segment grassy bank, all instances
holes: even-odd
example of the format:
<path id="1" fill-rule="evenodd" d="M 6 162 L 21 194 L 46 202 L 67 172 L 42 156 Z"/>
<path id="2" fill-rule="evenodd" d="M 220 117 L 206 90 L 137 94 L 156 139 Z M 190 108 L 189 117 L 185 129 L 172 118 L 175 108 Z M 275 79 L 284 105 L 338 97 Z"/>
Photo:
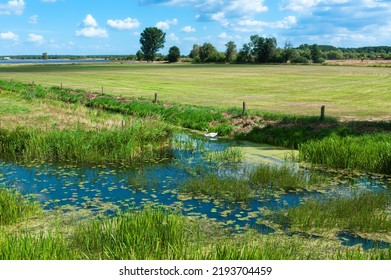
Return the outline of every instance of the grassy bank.
<path id="1" fill-rule="evenodd" d="M 48 131 L 27 129 L 21 128 L 13 130 L 0 129 L 0 153 L 3 158 L 14 160 L 30 161 L 34 160 L 55 162 L 64 161 L 72 161 L 84 163 L 115 162 L 125 162 L 130 163 L 142 159 L 156 158 L 160 156 L 166 146 L 168 139 L 171 134 L 171 128 L 162 122 L 155 121 L 135 122 L 132 127 L 123 129 L 92 131 L 94 130 L 52 130 Z"/>
<path id="2" fill-rule="evenodd" d="M 251 231 L 246 234 L 234 235 L 228 235 L 214 225 L 201 220 L 192 220 L 174 213 L 168 213 L 161 209 L 147 209 L 137 212 L 124 213 L 116 217 L 90 221 L 85 221 L 63 227 L 58 227 L 46 232 L 40 230 L 32 232 L 5 233 L 0 236 L 0 259 L 7 260 L 53 259 L 57 260 L 66 259 L 171 259 L 203 260 L 214 259 L 221 260 L 276 259 L 391 259 L 391 249 L 375 249 L 368 251 L 363 251 L 359 248 L 344 248 L 333 242 L 323 245 L 315 240 L 298 237 L 290 237 L 278 234 L 272 235 L 262 235 Z"/>

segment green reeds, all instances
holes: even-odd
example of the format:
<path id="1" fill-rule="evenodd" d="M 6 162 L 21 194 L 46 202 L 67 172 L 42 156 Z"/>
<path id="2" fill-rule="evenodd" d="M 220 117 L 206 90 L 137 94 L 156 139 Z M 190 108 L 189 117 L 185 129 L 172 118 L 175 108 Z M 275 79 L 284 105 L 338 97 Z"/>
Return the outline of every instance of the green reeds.
<path id="1" fill-rule="evenodd" d="M 39 204 L 32 200 L 27 198 L 21 194 L 17 191 L 12 189 L 8 189 L 0 185 L 0 225 L 7 225 L 12 224 L 21 220 L 25 220 L 34 215 L 38 214 L 40 210 Z"/>
<path id="2" fill-rule="evenodd" d="M 249 171 L 246 171 L 242 178 L 232 177 L 220 177 L 216 174 L 204 174 L 193 178 L 184 183 L 180 187 L 181 191 L 201 196 L 205 195 L 217 199 L 233 202 L 247 202 L 251 199 L 256 198 L 259 193 L 270 190 L 276 190 L 287 191 L 310 188 L 314 186 L 318 186 L 325 183 L 326 178 L 313 172 L 295 170 L 294 167 L 284 165 L 280 166 L 268 165 L 260 165 Z"/>
<path id="3" fill-rule="evenodd" d="M 79 249 L 87 257 L 93 259 L 177 259 L 182 257 L 187 248 L 186 241 L 186 237 L 191 229 L 185 221 L 185 217 L 174 214 L 170 214 L 159 208 L 155 209 L 148 208 L 137 212 L 125 213 L 111 219 L 97 220 L 90 222 L 84 223 L 77 227 L 74 234 L 72 243 L 74 247 Z"/>
<path id="4" fill-rule="evenodd" d="M 141 121 L 133 124 L 133 126 L 120 129 L 89 131 L 79 129 L 67 130 L 51 130 L 47 131 L 22 128 L 11 130 L 0 129 L 0 154 L 6 159 L 29 161 L 33 160 L 44 161 L 73 161 L 83 163 L 110 162 L 132 162 L 142 159 L 157 158 L 165 147 L 171 134 L 171 128 L 167 124 L 156 121 Z"/>
<path id="5" fill-rule="evenodd" d="M 375 249 L 364 251 L 359 248 L 341 247 L 336 241 L 321 246 L 317 240 L 295 236 L 291 237 L 279 234 L 261 235 L 254 231 L 250 231 L 245 234 L 234 235 L 225 233 L 215 224 L 199 220 L 193 220 L 175 213 L 168 212 L 160 208 L 148 208 L 135 212 L 120 213 L 117 217 L 78 222 L 77 224 L 67 224 L 66 228 L 57 226 L 53 229 L 12 233 L 8 232 L 0 235 L 0 260 L 52 260 L 105 259 L 116 260 L 120 259 L 133 260 L 159 259 L 184 260 L 248 260 L 275 259 L 280 260 L 305 259 L 390 259 L 391 249 Z"/>
<path id="6" fill-rule="evenodd" d="M 204 157 L 205 157 L 206 161 L 216 163 L 216 164 L 223 163 L 238 163 L 242 162 L 244 158 L 244 154 L 239 148 L 233 147 L 228 147 L 227 149 L 219 150 L 220 151 L 207 152 Z"/>
<path id="7" fill-rule="evenodd" d="M 218 199 L 227 201 L 232 202 L 248 202 L 254 195 L 249 184 L 247 179 L 229 178 L 222 178 L 215 174 L 208 174 L 201 177 L 196 177 L 187 181 L 180 186 L 181 191 L 199 196 L 206 196 L 210 197 L 214 199 Z"/>
<path id="8" fill-rule="evenodd" d="M 37 234 L 23 232 L 16 234 L 6 233 L 0 240 L 0 260 L 70 260 L 81 259 L 82 257 L 77 250 L 70 248 L 68 242 L 62 234 L 58 232 L 50 233 L 46 233 L 42 232 Z"/>
<path id="9" fill-rule="evenodd" d="M 252 170 L 249 175 L 249 180 L 255 189 L 265 189 L 272 188 L 270 189 L 290 190 L 305 189 L 310 187 L 314 185 L 319 185 L 326 179 L 322 176 L 318 175 L 314 172 L 306 171 L 300 171 L 296 169 L 292 166 L 286 165 L 277 166 L 271 165 L 259 165 Z"/>
<path id="10" fill-rule="evenodd" d="M 351 197 L 341 197 L 319 200 L 312 199 L 308 200 L 302 205 L 290 208 L 281 213 L 283 222 L 293 227 L 305 230 L 322 229 L 336 229 L 356 232 L 375 233 L 387 233 L 391 232 L 391 218 L 387 212 L 391 202 L 389 192 L 382 192 L 380 193 L 365 193 L 354 195 Z"/>
<path id="11" fill-rule="evenodd" d="M 391 134 L 381 133 L 377 134 L 353 137 L 349 136 L 343 137 L 336 136 L 334 135 L 319 141 L 312 141 L 299 145 L 299 158 L 304 161 L 321 165 L 332 168 L 352 169 L 387 174 L 391 174 Z"/>

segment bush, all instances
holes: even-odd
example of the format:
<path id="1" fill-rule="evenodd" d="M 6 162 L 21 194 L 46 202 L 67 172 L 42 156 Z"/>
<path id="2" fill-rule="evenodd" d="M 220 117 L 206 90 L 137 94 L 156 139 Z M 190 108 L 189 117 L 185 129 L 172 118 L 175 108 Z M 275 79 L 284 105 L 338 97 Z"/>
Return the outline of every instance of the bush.
<path id="1" fill-rule="evenodd" d="M 306 57 L 300 56 L 298 57 L 297 57 L 292 60 L 291 59 L 291 63 L 298 64 L 309 64 L 309 60 Z"/>

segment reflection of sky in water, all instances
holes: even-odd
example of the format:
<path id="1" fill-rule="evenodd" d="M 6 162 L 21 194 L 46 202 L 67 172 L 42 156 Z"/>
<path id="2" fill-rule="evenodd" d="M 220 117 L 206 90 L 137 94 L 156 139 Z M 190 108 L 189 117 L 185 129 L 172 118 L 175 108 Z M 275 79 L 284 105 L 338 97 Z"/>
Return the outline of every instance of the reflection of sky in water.
<path id="1" fill-rule="evenodd" d="M 353 193 L 365 190 L 384 190 L 385 181 L 367 176 L 346 179 L 346 182 L 338 185 L 325 192 L 310 192 L 306 191 L 285 193 L 277 196 L 271 194 L 267 197 L 250 201 L 248 205 L 231 204 L 205 199 L 198 199 L 180 194 L 177 188 L 179 184 L 190 177 L 188 166 L 194 167 L 201 164 L 204 171 L 232 174 L 232 170 L 217 170 L 212 166 L 207 166 L 201 157 L 201 153 L 177 148 L 173 150 L 174 160 L 166 163 L 150 164 L 142 168 L 118 167 L 68 167 L 49 164 L 38 166 L 21 166 L 0 162 L 0 184 L 19 189 L 23 194 L 36 194 L 39 200 L 43 202 L 47 210 L 56 206 L 71 205 L 78 208 L 88 208 L 93 210 L 107 212 L 107 203 L 114 204 L 123 210 L 135 207 L 140 207 L 147 203 L 153 203 L 167 206 L 189 216 L 204 216 L 232 227 L 239 231 L 246 227 L 253 227 L 264 233 L 269 233 L 275 230 L 265 225 L 257 223 L 264 209 L 275 210 L 299 205 L 305 199 L 312 197 L 343 195 L 349 196 Z M 208 142 L 200 141 L 195 141 L 192 145 L 214 151 L 223 149 L 229 146 L 228 142 L 222 143 L 215 141 Z M 191 139 L 181 135 L 183 141 L 189 145 Z M 141 185 L 140 189 L 131 186 Z"/>

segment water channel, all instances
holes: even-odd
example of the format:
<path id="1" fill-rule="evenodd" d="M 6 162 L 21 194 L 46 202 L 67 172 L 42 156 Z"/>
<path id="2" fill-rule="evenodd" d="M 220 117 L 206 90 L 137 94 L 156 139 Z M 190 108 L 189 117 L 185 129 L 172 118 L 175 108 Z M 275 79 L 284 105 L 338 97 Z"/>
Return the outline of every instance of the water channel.
<path id="1" fill-rule="evenodd" d="M 247 204 L 231 203 L 183 194 L 177 189 L 183 182 L 191 177 L 195 167 L 200 166 L 210 172 L 217 172 L 220 176 L 235 174 L 239 177 L 244 168 L 256 164 L 284 164 L 282 158 L 273 156 L 276 152 L 281 154 L 284 150 L 274 147 L 262 148 L 256 145 L 223 140 L 213 141 L 199 137 L 182 134 L 176 136 L 175 143 L 183 143 L 173 147 L 170 159 L 136 166 L 114 166 L 110 165 L 84 166 L 78 166 L 74 164 L 59 164 L 45 163 L 17 164 L 0 160 L 0 185 L 18 189 L 21 193 L 35 196 L 43 204 L 45 209 L 52 209 L 61 207 L 65 212 L 74 209 L 88 209 L 93 212 L 112 215 L 120 210 L 135 209 L 140 208 L 148 204 L 162 205 L 188 216 L 199 216 L 211 219 L 238 232 L 242 232 L 250 228 L 254 228 L 265 234 L 272 234 L 275 230 L 264 222 L 264 213 L 298 205 L 307 198 L 340 195 L 350 195 L 364 190 L 383 191 L 391 188 L 388 180 L 380 177 L 376 178 L 367 175 L 349 176 L 340 183 L 319 191 L 306 191 L 282 193 L 254 199 Z M 228 165 L 216 166 L 205 161 L 201 151 L 220 151 L 232 146 L 241 146 L 251 160 L 235 167 Z M 342 231 L 337 237 L 341 240 L 341 244 L 349 246 L 357 244 L 361 244 L 364 248 L 379 247 L 389 247 L 389 243 L 366 240 Z M 197 149 L 190 149 L 183 144 L 193 146 Z"/>

